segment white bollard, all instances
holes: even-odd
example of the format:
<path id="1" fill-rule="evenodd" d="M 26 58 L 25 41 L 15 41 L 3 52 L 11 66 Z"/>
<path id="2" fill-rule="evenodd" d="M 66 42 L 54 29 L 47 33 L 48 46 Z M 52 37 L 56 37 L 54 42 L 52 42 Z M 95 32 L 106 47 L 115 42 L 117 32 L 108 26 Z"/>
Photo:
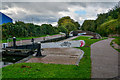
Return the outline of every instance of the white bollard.
<path id="1" fill-rule="evenodd" d="M 8 47 L 8 43 L 3 43 L 2 46 L 2 48 L 4 48 Z"/>

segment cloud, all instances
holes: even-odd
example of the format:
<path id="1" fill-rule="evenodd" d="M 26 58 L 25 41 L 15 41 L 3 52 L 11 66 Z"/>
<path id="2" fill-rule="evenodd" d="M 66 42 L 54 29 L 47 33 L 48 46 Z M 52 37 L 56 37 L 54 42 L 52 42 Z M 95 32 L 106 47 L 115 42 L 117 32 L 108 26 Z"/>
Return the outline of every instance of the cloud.
<path id="1" fill-rule="evenodd" d="M 50 24 L 57 25 L 57 23 L 58 19 L 64 16 L 69 16 L 76 21 L 78 21 L 81 25 L 85 19 L 95 19 L 97 18 L 97 14 L 108 12 L 108 10 L 114 7 L 117 3 L 115 2 L 3 2 L 2 5 L 2 9 L 0 11 L 6 14 L 12 18 L 13 18 L 14 21 L 19 20 L 26 22 L 34 22 L 36 24 L 48 23 Z"/>

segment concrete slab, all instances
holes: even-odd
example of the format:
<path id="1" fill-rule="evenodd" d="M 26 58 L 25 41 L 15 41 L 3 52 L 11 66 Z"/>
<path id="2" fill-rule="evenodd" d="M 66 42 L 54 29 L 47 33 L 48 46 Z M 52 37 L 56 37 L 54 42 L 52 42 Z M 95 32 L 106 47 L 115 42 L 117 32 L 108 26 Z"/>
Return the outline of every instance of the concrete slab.
<path id="1" fill-rule="evenodd" d="M 46 55 L 44 57 L 40 57 L 38 58 L 34 57 L 30 59 L 27 61 L 25 62 L 30 63 L 46 63 L 61 64 L 68 64 L 77 65 L 78 61 L 78 59 L 79 61 L 82 55 L 83 57 L 83 53 L 80 49 L 72 48 L 45 48 L 43 52 L 42 50 L 42 55 Z"/>

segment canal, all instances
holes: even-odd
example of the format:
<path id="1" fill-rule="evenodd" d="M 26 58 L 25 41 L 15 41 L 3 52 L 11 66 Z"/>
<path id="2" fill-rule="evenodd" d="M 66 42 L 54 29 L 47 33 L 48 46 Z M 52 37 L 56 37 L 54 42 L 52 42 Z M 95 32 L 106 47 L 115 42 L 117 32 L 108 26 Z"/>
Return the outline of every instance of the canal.
<path id="1" fill-rule="evenodd" d="M 2 62 L 2 67 L 12 64 L 13 64 L 29 56 L 30 55 L 23 55 L 25 56 L 20 55 L 16 55 L 8 54 L 3 54 L 1 50 L 0 55 L 2 56 L 0 57 L 1 61 L 0 66 Z M 55 38 L 43 41 L 40 42 L 42 43 L 51 42 L 55 42 L 60 41 L 68 38 L 64 37 L 58 37 L 60 38 Z M 0 67 L 1 69 L 1 65 Z M 23 44 L 23 46 L 24 46 L 24 45 Z M 19 54 L 19 53 L 18 52 L 18 54 Z"/>
<path id="2" fill-rule="evenodd" d="M 3 54 L 2 57 L 2 67 L 3 67 L 7 65 L 13 64 L 29 56 L 21 56 L 13 55 L 9 55 Z"/>

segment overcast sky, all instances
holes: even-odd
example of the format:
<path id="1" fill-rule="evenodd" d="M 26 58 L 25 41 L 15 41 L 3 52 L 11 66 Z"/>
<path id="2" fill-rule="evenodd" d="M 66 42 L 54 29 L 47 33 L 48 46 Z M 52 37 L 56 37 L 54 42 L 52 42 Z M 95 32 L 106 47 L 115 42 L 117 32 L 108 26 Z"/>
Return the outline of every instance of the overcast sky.
<path id="1" fill-rule="evenodd" d="M 2 2 L 2 6 L 0 7 L 2 7 L 0 11 L 1 12 L 7 15 L 13 19 L 15 21 L 20 20 L 26 22 L 26 23 L 31 22 L 32 22 L 39 25 L 46 23 L 51 24 L 54 26 L 58 24 L 57 23 L 58 19 L 64 16 L 69 16 L 76 21 L 77 21 L 81 24 L 82 24 L 84 20 L 89 19 L 95 19 L 97 18 L 97 14 L 104 13 L 108 12 L 108 10 L 114 7 L 117 3 L 118 2 Z"/>

